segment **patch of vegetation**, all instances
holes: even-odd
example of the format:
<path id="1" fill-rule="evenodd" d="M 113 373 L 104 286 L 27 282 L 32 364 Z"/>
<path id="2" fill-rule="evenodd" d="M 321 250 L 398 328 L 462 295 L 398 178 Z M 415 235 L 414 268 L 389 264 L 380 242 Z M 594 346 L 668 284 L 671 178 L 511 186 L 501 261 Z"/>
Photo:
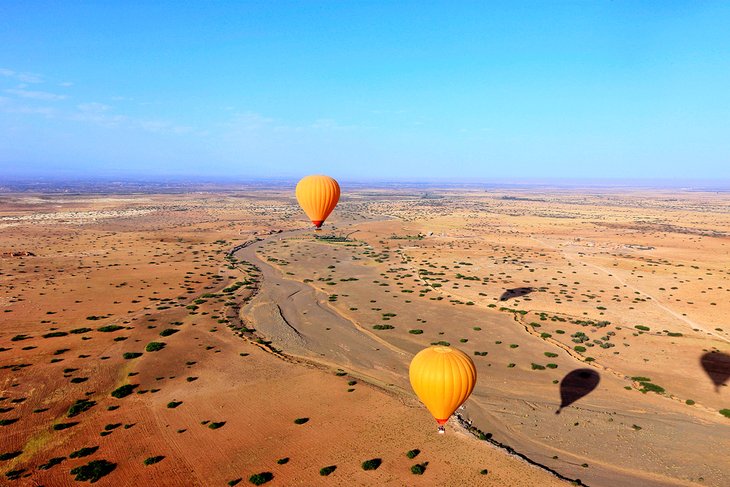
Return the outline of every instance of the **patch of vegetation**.
<path id="1" fill-rule="evenodd" d="M 152 465 L 158 463 L 163 460 L 166 456 L 159 455 L 157 456 L 149 457 L 144 460 L 143 464 L 147 466 Z"/>
<path id="2" fill-rule="evenodd" d="M 249 482 L 255 485 L 261 485 L 266 483 L 270 481 L 274 478 L 273 474 L 270 472 L 262 472 L 253 475 L 249 477 Z"/>
<path id="3" fill-rule="evenodd" d="M 545 366 L 539 364 L 533 363 L 531 363 L 531 366 L 532 370 L 545 370 Z"/>
<path id="4" fill-rule="evenodd" d="M 665 392 L 664 388 L 658 385 L 654 384 L 650 382 L 639 382 L 642 387 L 639 391 L 643 393 L 650 392 L 654 392 L 658 394 L 661 394 Z"/>
<path id="5" fill-rule="evenodd" d="M 425 462 L 420 464 L 416 464 L 411 467 L 411 472 L 416 475 L 423 475 L 423 473 L 425 473 L 428 462 Z"/>
<path id="6" fill-rule="evenodd" d="M 149 352 L 153 352 L 158 351 L 163 349 L 166 345 L 164 342 L 151 342 L 146 345 L 145 350 L 145 351 Z"/>
<path id="7" fill-rule="evenodd" d="M 303 417 L 302 418 L 298 418 L 294 420 L 294 423 L 298 425 L 304 424 L 308 422 L 309 420 L 309 418 Z"/>
<path id="8" fill-rule="evenodd" d="M 328 476 L 334 472 L 336 470 L 337 466 L 335 465 L 332 465 L 321 468 L 319 472 L 321 476 Z"/>
<path id="9" fill-rule="evenodd" d="M 97 328 L 97 331 L 104 332 L 112 332 L 120 330 L 125 328 L 125 327 L 118 325 L 106 325 L 101 327 Z"/>
<path id="10" fill-rule="evenodd" d="M 695 404 L 695 401 L 691 399 L 688 399 L 685 401 L 686 405 L 690 405 L 691 406 Z"/>
<path id="11" fill-rule="evenodd" d="M 374 326 L 372 328 L 376 330 L 385 330 L 394 329 L 395 327 L 391 325 L 387 324 L 380 324 L 376 325 L 372 325 Z"/>
<path id="12" fill-rule="evenodd" d="M 277 460 L 277 464 L 282 465 L 283 465 L 289 462 L 289 457 L 284 457 L 282 458 Z"/>
<path id="13" fill-rule="evenodd" d="M 110 473 L 116 468 L 117 464 L 106 460 L 94 460 L 85 465 L 77 467 L 71 470 L 70 473 L 75 476 L 75 481 L 90 481 L 90 483 L 94 483 Z"/>
<path id="14" fill-rule="evenodd" d="M 0 426 L 7 426 L 12 424 L 18 421 L 20 419 L 18 418 L 11 418 L 9 419 L 4 419 L 0 420 Z"/>
<path id="15" fill-rule="evenodd" d="M 586 352 L 587 349 L 585 347 L 581 346 L 575 346 L 574 349 L 577 352 L 581 353 Z"/>
<path id="16" fill-rule="evenodd" d="M 414 330 L 409 330 L 410 335 L 411 334 L 418 335 L 423 333 L 423 330 L 419 329 L 412 329 Z"/>
<path id="17" fill-rule="evenodd" d="M 60 423 L 53 425 L 52 429 L 56 431 L 64 430 L 70 428 L 79 424 L 79 422 L 70 422 L 68 423 Z"/>
<path id="18" fill-rule="evenodd" d="M 227 423 L 224 421 L 222 422 L 213 422 L 208 425 L 208 428 L 213 429 L 213 430 L 218 429 L 224 426 Z"/>
<path id="19" fill-rule="evenodd" d="M 89 409 L 97 404 L 96 402 L 91 400 L 79 399 L 69 408 L 67 415 L 70 418 L 75 416 Z"/>
<path id="20" fill-rule="evenodd" d="M 160 332 L 160 336 L 165 337 L 171 336 L 179 331 L 178 329 L 176 329 L 168 328 Z"/>
<path id="21" fill-rule="evenodd" d="M 81 334 L 93 331 L 92 328 L 83 327 L 81 328 L 71 329 L 69 333 L 74 334 Z"/>
<path id="22" fill-rule="evenodd" d="M 719 413 L 724 416 L 728 418 L 730 418 L 730 409 L 722 409 L 718 411 L 720 412 Z"/>
<path id="23" fill-rule="evenodd" d="M 56 465 L 57 465 L 66 460 L 66 457 L 55 457 L 48 460 L 47 463 L 38 466 L 39 471 L 40 470 L 46 470 L 50 469 Z"/>
<path id="24" fill-rule="evenodd" d="M 443 346 L 450 346 L 450 342 L 444 341 L 438 341 L 436 342 L 432 342 L 431 345 L 438 346 L 438 345 Z"/>
<path id="25" fill-rule="evenodd" d="M 0 461 L 6 461 L 14 458 L 21 455 L 24 452 L 20 450 L 19 451 L 7 452 L 0 454 Z"/>
<path id="26" fill-rule="evenodd" d="M 137 358 L 142 356 L 144 354 L 140 352 L 126 352 L 123 354 L 123 358 L 128 360 Z"/>
<path id="27" fill-rule="evenodd" d="M 420 454 L 420 450 L 418 449 L 414 449 L 409 451 L 406 453 L 407 458 L 412 459 L 413 459 Z"/>
<path id="28" fill-rule="evenodd" d="M 119 399 L 123 398 L 133 393 L 133 392 L 140 384 L 127 384 L 122 386 L 121 386 L 110 393 L 112 396 Z"/>
<path id="29" fill-rule="evenodd" d="M 375 470 L 379 468 L 379 467 L 382 463 L 382 459 L 378 458 L 373 458 L 375 459 L 370 459 L 363 462 L 362 465 L 363 470 Z"/>
<path id="30" fill-rule="evenodd" d="M 53 332 L 42 335 L 43 338 L 47 338 L 60 337 L 66 336 L 69 334 L 66 332 L 60 331 L 57 331 Z"/>
<path id="31" fill-rule="evenodd" d="M 184 402 L 182 401 L 172 401 L 167 404 L 167 408 L 173 409 L 176 408 Z"/>
<path id="32" fill-rule="evenodd" d="M 93 446 L 95 447 L 85 447 L 80 449 L 73 452 L 69 455 L 69 458 L 80 458 L 91 455 L 92 454 L 96 452 L 99 448 L 98 446 Z"/>
<path id="33" fill-rule="evenodd" d="M 558 356 L 558 354 L 551 352 L 544 352 L 544 354 L 546 357 L 553 358 Z"/>
<path id="34" fill-rule="evenodd" d="M 637 325 L 634 327 L 638 330 L 643 331 L 650 331 L 650 328 L 646 326 L 642 325 Z"/>

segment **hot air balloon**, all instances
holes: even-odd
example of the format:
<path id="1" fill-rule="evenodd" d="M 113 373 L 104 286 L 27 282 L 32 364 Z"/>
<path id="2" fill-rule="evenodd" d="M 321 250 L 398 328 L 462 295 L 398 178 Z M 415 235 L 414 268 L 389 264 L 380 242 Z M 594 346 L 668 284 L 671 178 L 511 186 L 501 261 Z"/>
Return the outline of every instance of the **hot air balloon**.
<path id="1" fill-rule="evenodd" d="M 472 392 L 476 382 L 477 375 L 475 366 L 470 357 L 458 349 L 445 346 L 432 346 L 418 352 L 411 362 L 409 373 L 411 385 L 418 397 L 431 413 L 439 424 L 439 432 L 444 433 L 444 425 L 456 409 L 463 404 Z"/>
<path id="2" fill-rule="evenodd" d="M 340 187 L 336 180 L 328 176 L 322 175 L 310 175 L 301 179 L 297 184 L 295 193 L 298 201 L 301 207 L 317 229 L 320 229 L 323 223 L 338 203 L 340 192 Z"/>

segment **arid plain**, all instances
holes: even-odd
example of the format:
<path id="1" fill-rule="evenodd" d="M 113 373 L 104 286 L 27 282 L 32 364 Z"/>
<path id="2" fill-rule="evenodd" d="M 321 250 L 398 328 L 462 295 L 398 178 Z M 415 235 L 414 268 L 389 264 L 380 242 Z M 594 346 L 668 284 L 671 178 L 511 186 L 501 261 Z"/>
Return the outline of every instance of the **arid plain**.
<path id="1" fill-rule="evenodd" d="M 730 393 L 726 384 L 730 342 L 730 194 L 680 190 L 355 188 L 344 186 L 342 199 L 322 231 L 315 235 L 295 201 L 292 187 L 201 188 L 173 193 L 3 193 L 0 202 L 0 485 L 69 486 L 99 477 L 97 485 L 249 485 L 251 475 L 270 473 L 270 485 L 473 485 L 518 486 L 584 484 L 594 486 L 730 485 Z M 442 436 L 408 385 L 408 364 L 418 349 L 442 341 L 468 352 L 479 370 L 477 388 Z M 565 377 L 575 370 L 591 378 L 593 386 L 561 395 Z M 363 461 L 380 459 L 378 469 L 363 470 Z M 419 476 L 410 471 L 417 464 L 426 469 Z"/>

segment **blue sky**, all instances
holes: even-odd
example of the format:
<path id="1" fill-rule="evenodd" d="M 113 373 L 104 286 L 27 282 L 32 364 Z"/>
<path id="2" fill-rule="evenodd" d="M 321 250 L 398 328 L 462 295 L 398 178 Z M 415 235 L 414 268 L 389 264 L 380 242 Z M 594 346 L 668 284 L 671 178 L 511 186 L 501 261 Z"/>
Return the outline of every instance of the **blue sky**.
<path id="1" fill-rule="evenodd" d="M 730 179 L 730 2 L 617 1 L 535 2 L 274 2 L 26 2 L 0 1 L 0 174 L 15 176 L 101 176 L 295 177 L 318 171 L 349 179 L 669 178 Z"/>

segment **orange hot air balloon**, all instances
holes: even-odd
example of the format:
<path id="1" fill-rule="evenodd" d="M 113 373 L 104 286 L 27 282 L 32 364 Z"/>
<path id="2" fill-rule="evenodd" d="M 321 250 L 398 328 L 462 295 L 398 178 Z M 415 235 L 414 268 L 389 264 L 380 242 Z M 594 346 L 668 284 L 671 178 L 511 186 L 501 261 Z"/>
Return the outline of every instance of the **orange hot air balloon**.
<path id="1" fill-rule="evenodd" d="M 320 229 L 323 223 L 336 206 L 338 202 L 340 194 L 340 187 L 336 180 L 328 176 L 322 175 L 310 175 L 301 179 L 298 183 L 295 191 L 297 200 L 304 211 L 317 229 Z"/>
<path id="2" fill-rule="evenodd" d="M 411 361 L 409 373 L 411 386 L 421 401 L 428 409 L 440 425 L 439 432 L 444 432 L 443 426 L 456 409 L 461 406 L 473 391 L 476 381 L 477 374 L 475 366 L 470 357 L 458 349 L 445 346 L 432 346 L 420 351 Z"/>

